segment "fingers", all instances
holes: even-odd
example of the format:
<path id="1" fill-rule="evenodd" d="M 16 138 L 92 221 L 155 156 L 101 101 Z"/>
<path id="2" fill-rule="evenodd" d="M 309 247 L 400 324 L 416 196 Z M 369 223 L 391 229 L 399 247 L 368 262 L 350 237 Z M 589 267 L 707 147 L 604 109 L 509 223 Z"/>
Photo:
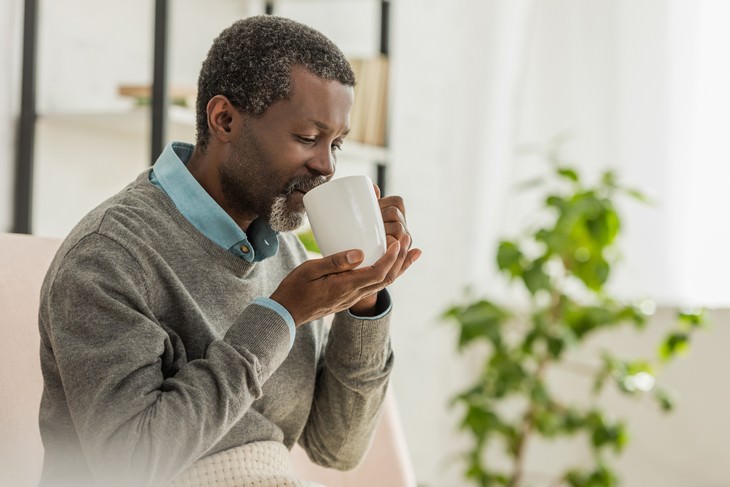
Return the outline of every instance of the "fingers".
<path id="1" fill-rule="evenodd" d="M 399 223 L 405 227 L 406 225 L 406 219 L 404 214 L 401 209 L 396 206 L 389 206 L 381 208 L 382 217 L 384 222 Z"/>
<path id="2" fill-rule="evenodd" d="M 390 270 L 400 257 L 401 251 L 401 242 L 397 240 L 389 244 L 384 255 L 368 269 L 368 279 L 362 283 L 364 287 L 379 283 L 385 280 Z"/>
<path id="3" fill-rule="evenodd" d="M 409 235 L 407 228 L 400 223 L 393 222 L 389 222 L 384 224 L 386 237 L 389 245 L 393 240 L 397 240 L 401 241 L 404 236 Z"/>
<path id="4" fill-rule="evenodd" d="M 406 235 L 401 244 L 401 250 L 398 257 L 383 280 L 370 286 L 363 291 L 367 294 L 371 294 L 376 293 L 393 283 L 397 279 L 414 263 L 421 257 L 422 253 L 421 249 L 416 249 L 406 250 L 410 244 L 410 236 Z"/>
<path id="5" fill-rule="evenodd" d="M 307 277 L 311 280 L 315 280 L 329 274 L 333 274 L 343 272 L 354 269 L 361 263 L 364 258 L 364 253 L 358 248 L 338 253 L 319 259 L 315 259 L 305 262 L 302 267 L 306 266 Z"/>
<path id="6" fill-rule="evenodd" d="M 421 255 L 421 249 L 411 249 L 412 241 L 406 220 L 406 213 L 404 201 L 400 196 L 389 196 L 378 199 L 382 214 L 388 246 L 397 241 L 400 242 L 401 248 L 399 254 L 399 258 L 394 262 L 385 279 L 388 283 L 392 282 L 405 272 Z M 379 195 L 379 190 L 375 193 Z"/>
<path id="7" fill-rule="evenodd" d="M 394 258 L 386 259 L 387 254 L 376 263 L 373 267 L 378 266 L 382 266 L 379 274 L 377 280 L 370 282 L 365 289 L 365 294 L 372 294 L 381 290 L 393 283 L 401 274 L 403 265 L 409 255 L 408 248 L 410 244 L 410 236 L 406 235 L 399 240 L 390 245 L 388 249 L 389 251 L 397 249 Z"/>
<path id="8" fill-rule="evenodd" d="M 362 250 L 350 250 L 319 259 L 313 259 L 301 264 L 287 275 L 271 295 L 271 299 L 279 303 L 288 310 L 298 325 L 331 313 L 359 305 L 369 309 L 373 307 L 372 295 L 383 289 L 400 276 L 409 265 L 416 260 L 421 251 L 407 250 L 410 245 L 410 236 L 406 235 L 400 241 L 396 240 L 388 246 L 384 255 L 374 265 L 358 268 L 364 257 Z"/>
<path id="9" fill-rule="evenodd" d="M 385 253 L 374 265 L 330 275 L 329 284 L 350 297 L 342 309 L 360 305 L 364 306 L 364 309 L 374 306 L 374 303 L 368 304 L 368 297 L 389 284 L 391 278 L 389 273 L 399 260 L 402 260 L 401 243 L 397 241 L 387 247 Z"/>
<path id="10" fill-rule="evenodd" d="M 421 249 L 411 249 L 408 253 L 401 269 L 401 275 L 414 263 L 421 257 L 422 253 Z"/>
<path id="11" fill-rule="evenodd" d="M 390 244 L 396 240 L 401 240 L 404 235 L 409 234 L 407 227 L 404 213 L 398 206 L 393 205 L 391 206 L 381 207 L 387 243 Z M 399 198 L 393 197 L 393 201 L 397 204 Z"/>
<path id="12" fill-rule="evenodd" d="M 404 201 L 401 197 L 396 195 L 397 196 L 389 196 L 381 198 L 378 200 L 381 210 L 384 210 L 391 207 L 398 209 L 402 217 L 403 222 L 405 222 L 405 215 L 406 213 Z M 385 220 L 385 214 L 384 217 Z"/>
<path id="13" fill-rule="evenodd" d="M 305 262 L 302 266 L 308 265 L 307 276 L 310 280 L 315 280 L 329 275 L 337 280 L 343 288 L 352 289 L 363 288 L 375 284 L 384 280 L 389 270 L 400 255 L 400 242 L 395 242 L 386 248 L 386 253 L 375 263 L 371 266 L 355 269 L 364 259 L 363 251 L 356 249 L 342 252 L 320 259 L 315 259 Z"/>
<path id="14" fill-rule="evenodd" d="M 380 199 L 381 195 L 381 192 L 379 187 L 377 184 L 373 184 L 373 187 L 376 195 L 376 199 Z"/>
<path id="15" fill-rule="evenodd" d="M 410 235 L 406 234 L 399 239 L 400 245 L 400 249 L 396 260 L 388 271 L 385 281 L 386 286 L 395 281 L 401 274 L 403 265 L 408 254 L 408 250 L 411 244 L 411 239 Z"/>
<path id="16" fill-rule="evenodd" d="M 385 282 L 386 286 L 397 278 L 421 256 L 421 250 L 410 252 L 412 241 L 407 225 L 405 205 L 403 199 L 399 196 L 389 196 L 379 199 L 379 203 L 383 218 L 387 242 L 389 246 L 398 241 L 401 247 L 399 253 L 398 259 L 394 262 L 386 277 Z"/>

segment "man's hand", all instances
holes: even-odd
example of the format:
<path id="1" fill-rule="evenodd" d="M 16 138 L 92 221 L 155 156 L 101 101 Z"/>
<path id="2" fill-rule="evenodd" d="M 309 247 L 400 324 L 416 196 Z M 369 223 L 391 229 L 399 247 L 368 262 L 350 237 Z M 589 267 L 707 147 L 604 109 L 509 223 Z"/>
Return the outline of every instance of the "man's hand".
<path id="1" fill-rule="evenodd" d="M 310 260 L 295 268 L 280 284 L 276 291 L 269 297 L 289 310 L 297 326 L 302 324 L 349 308 L 352 313 L 359 316 L 374 315 L 377 293 L 400 277 L 421 255 L 420 249 L 411 249 L 411 237 L 407 230 L 405 219 L 405 208 L 401 197 L 391 196 L 379 200 L 387 237 L 387 252 L 372 266 L 356 269 L 364 257 L 361 250 L 350 250 L 319 259 Z M 376 185 L 375 192 L 379 199 L 380 191 Z"/>
<path id="2" fill-rule="evenodd" d="M 382 213 L 385 229 L 387 246 L 391 245 L 396 241 L 400 242 L 399 258 L 390 269 L 386 278 L 389 283 L 393 282 L 405 272 L 421 255 L 420 249 L 411 249 L 412 240 L 407 228 L 405 204 L 400 196 L 391 196 L 380 198 L 381 194 L 378 186 L 374 184 L 374 189 Z M 352 313 L 359 316 L 366 316 L 374 314 L 377 297 L 374 293 L 349 308 Z"/>
<path id="3" fill-rule="evenodd" d="M 319 259 L 310 260 L 295 268 L 281 283 L 270 297 L 288 310 L 292 316 L 297 326 L 333 313 L 349 308 L 366 297 L 374 294 L 389 284 L 389 271 L 400 259 L 400 242 L 393 242 L 387 249 L 385 255 L 372 266 L 359 269 L 354 269 L 364 258 L 362 250 L 350 250 Z"/>

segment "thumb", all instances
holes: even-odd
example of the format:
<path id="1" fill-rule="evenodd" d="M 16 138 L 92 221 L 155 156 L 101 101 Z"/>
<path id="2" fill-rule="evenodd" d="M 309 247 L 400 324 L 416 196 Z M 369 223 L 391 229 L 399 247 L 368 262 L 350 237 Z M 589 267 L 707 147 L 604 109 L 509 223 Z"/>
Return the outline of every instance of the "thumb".
<path id="1" fill-rule="evenodd" d="M 349 250 L 333 254 L 327 257 L 322 258 L 316 261 L 316 267 L 312 271 L 316 274 L 313 278 L 318 278 L 330 274 L 342 272 L 353 269 L 363 261 L 364 257 L 364 253 L 358 249 Z"/>

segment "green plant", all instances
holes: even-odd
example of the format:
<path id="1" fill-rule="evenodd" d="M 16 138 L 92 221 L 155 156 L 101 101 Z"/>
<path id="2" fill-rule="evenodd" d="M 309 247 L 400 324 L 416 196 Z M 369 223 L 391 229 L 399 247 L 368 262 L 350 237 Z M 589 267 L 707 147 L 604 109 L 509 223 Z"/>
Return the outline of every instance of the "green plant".
<path id="1" fill-rule="evenodd" d="M 613 420 L 599 405 L 600 393 L 611 383 L 628 396 L 653 395 L 662 411 L 672 410 L 670 394 L 655 385 L 655 378 L 661 367 L 687 348 L 692 332 L 705 323 L 704 312 L 679 312 L 673 329 L 662 339 L 655 359 L 625 359 L 605 350 L 595 365 L 580 364 L 594 384 L 583 405 L 566 403 L 552 391 L 546 374 L 553 367 L 565 366 L 568 352 L 596 334 L 627 325 L 642 330 L 648 322 L 648 312 L 639 304 L 625 302 L 611 295 L 605 287 L 616 259 L 612 249 L 621 230 L 621 219 L 614 202 L 619 195 L 646 201 L 640 192 L 622 187 L 612 171 L 604 172 L 597 184 L 586 185 L 577 171 L 562 162 L 554 150 L 547 155 L 553 166 L 542 210 L 548 218 L 547 224 L 528 230 L 521 238 L 499 242 L 496 259 L 500 272 L 515 284 L 525 289 L 528 297 L 525 305 L 508 307 L 485 298 L 452 307 L 444 313 L 444 318 L 458 325 L 458 349 L 460 353 L 479 343 L 486 344 L 485 358 L 475 382 L 452 400 L 461 412 L 460 426 L 473 439 L 473 448 L 465 454 L 465 476 L 474 486 L 525 486 L 527 444 L 531 438 L 540 437 L 548 441 L 560 437 L 584 435 L 592 451 L 593 465 L 571 468 L 551 480 L 550 486 L 607 487 L 619 485 L 619 479 L 611 464 L 611 453 L 619 455 L 629 439 L 625 421 Z M 494 445 L 504 447 L 507 462 L 491 462 Z"/>
<path id="2" fill-rule="evenodd" d="M 312 231 L 310 228 L 306 228 L 306 229 L 299 232 L 297 236 L 307 251 L 318 254 L 320 250 L 315 239 Z"/>

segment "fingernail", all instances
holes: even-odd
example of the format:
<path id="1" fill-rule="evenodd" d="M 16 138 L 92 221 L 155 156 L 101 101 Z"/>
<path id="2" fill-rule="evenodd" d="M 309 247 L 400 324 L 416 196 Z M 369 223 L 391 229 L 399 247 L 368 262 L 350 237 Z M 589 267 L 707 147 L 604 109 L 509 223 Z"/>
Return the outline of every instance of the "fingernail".
<path id="1" fill-rule="evenodd" d="M 354 251 L 348 251 L 346 255 L 347 262 L 351 264 L 353 264 L 359 261 L 360 260 L 360 256 L 358 251 L 352 250 Z"/>

